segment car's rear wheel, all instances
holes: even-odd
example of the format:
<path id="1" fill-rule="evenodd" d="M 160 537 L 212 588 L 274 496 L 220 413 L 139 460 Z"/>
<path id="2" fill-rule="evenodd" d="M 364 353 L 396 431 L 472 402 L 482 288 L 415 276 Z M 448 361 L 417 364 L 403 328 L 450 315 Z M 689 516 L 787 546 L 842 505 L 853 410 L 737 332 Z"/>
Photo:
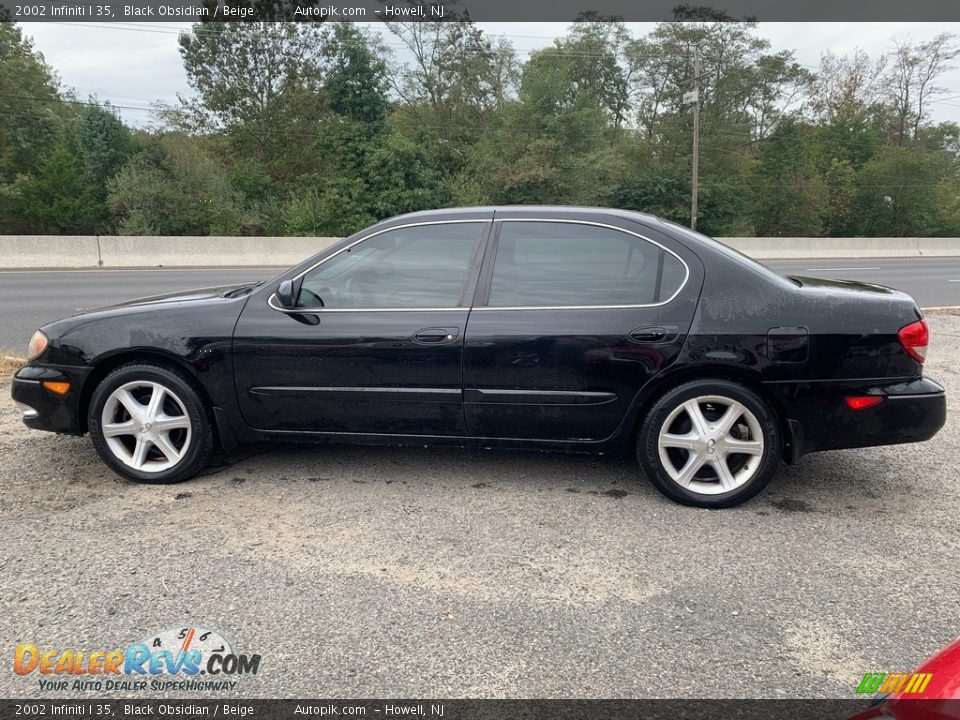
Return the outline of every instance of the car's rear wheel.
<path id="1" fill-rule="evenodd" d="M 88 415 L 88 426 L 93 444 L 103 461 L 122 477 L 141 483 L 173 483 L 192 478 L 205 467 L 213 450 L 213 435 L 208 410 L 190 380 L 180 371 L 165 366 L 149 363 L 134 363 L 120 367 L 107 376 L 93 392 Z"/>
<path id="2" fill-rule="evenodd" d="M 768 403 L 756 393 L 741 384 L 723 380 L 698 380 L 681 385 L 666 393 L 655 402 L 641 425 L 637 440 L 637 456 L 648 477 L 661 492 L 672 499 L 687 505 L 714 508 L 735 506 L 751 498 L 766 486 L 776 472 L 780 461 L 782 437 L 777 416 Z"/>

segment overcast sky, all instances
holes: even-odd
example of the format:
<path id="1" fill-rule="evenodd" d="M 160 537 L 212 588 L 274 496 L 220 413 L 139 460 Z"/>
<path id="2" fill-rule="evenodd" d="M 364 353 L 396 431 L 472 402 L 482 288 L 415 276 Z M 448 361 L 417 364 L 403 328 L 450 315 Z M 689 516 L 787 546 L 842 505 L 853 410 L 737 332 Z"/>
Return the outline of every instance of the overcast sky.
<path id="1" fill-rule="evenodd" d="M 151 24 L 133 23 L 92 24 L 47 22 L 22 24 L 23 31 L 31 37 L 48 62 L 59 74 L 64 85 L 74 89 L 82 100 L 92 95 L 117 105 L 146 109 L 154 101 L 175 102 L 177 93 L 190 94 L 178 51 L 177 36 L 188 24 L 164 23 Z M 960 35 L 960 23 L 760 23 L 760 34 L 770 40 L 775 50 L 793 49 L 798 63 L 815 67 L 822 52 L 830 50 L 837 54 L 846 54 L 860 47 L 875 58 L 889 50 L 896 39 L 926 40 L 944 31 Z M 524 59 L 529 52 L 549 44 L 566 29 L 566 25 L 559 23 L 478 23 L 490 34 L 507 36 Z M 960 97 L 933 105 L 934 119 L 960 121 Z M 960 68 L 945 74 L 941 84 L 952 92 L 945 96 L 960 96 Z M 150 112 L 122 108 L 123 118 L 132 125 L 143 126 L 149 122 Z M 654 23 L 628 23 L 636 36 L 653 29 Z M 386 33 L 387 44 L 395 44 L 397 39 Z"/>

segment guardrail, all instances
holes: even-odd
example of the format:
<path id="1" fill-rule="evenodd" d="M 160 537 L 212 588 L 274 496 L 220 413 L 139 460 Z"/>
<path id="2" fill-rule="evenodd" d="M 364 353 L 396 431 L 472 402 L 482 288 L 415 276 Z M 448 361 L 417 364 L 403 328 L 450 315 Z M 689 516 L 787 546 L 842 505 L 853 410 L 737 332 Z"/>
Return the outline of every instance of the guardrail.
<path id="1" fill-rule="evenodd" d="M 0 267 L 11 269 L 38 268 L 201 267 L 291 266 L 339 240 L 331 237 L 225 237 L 203 236 L 194 237 L 128 236 L 0 236 Z M 742 238 L 717 238 L 735 249 L 758 259 L 775 259 L 960 256 L 960 238 Z"/>

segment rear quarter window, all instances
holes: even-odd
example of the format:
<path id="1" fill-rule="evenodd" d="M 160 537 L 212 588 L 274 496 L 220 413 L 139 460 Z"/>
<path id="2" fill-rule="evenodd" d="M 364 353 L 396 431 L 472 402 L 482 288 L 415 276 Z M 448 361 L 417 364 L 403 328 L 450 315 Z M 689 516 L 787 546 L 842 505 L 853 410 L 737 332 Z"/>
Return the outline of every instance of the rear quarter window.
<path id="1" fill-rule="evenodd" d="M 672 298 L 688 276 L 686 266 L 674 255 L 657 244 L 626 232 L 612 228 L 569 222 L 552 222 L 502 221 L 491 283 L 488 305 L 494 307 L 514 307 L 644 305 L 658 304 Z"/>

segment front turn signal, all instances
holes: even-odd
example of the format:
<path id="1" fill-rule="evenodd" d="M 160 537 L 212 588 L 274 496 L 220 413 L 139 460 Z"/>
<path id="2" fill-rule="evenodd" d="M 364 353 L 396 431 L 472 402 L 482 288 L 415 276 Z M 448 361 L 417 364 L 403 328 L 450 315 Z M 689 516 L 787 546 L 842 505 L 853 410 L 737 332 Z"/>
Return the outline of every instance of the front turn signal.
<path id="1" fill-rule="evenodd" d="M 70 382 L 52 381 L 43 381 L 42 386 L 49 391 L 57 395 L 66 395 L 70 389 Z"/>
<path id="2" fill-rule="evenodd" d="M 849 396 L 845 398 L 846 405 L 853 410 L 863 410 L 880 404 L 883 400 L 883 396 L 872 395 L 870 396 Z"/>

